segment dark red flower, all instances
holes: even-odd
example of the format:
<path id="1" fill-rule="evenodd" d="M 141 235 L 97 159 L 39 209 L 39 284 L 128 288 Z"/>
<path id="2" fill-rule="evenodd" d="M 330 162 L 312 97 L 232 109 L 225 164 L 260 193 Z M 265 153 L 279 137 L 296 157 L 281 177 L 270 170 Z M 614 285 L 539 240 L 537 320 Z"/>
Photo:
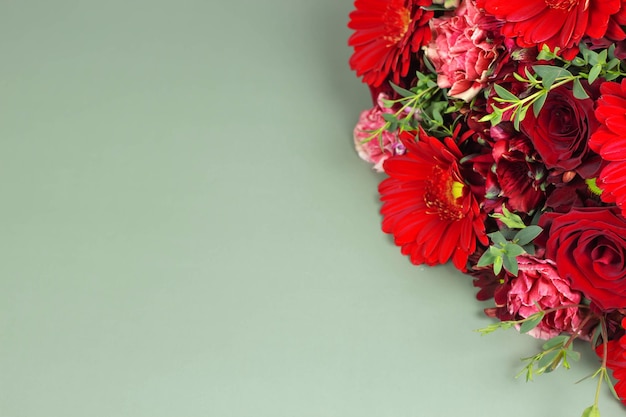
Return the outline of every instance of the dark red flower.
<path id="1" fill-rule="evenodd" d="M 589 150 L 588 142 L 591 135 L 599 125 L 594 115 L 594 103 L 592 99 L 576 99 L 570 87 L 562 86 L 550 91 L 537 117 L 531 110 L 527 113 L 521 125 L 521 129 L 529 138 L 547 168 L 561 172 L 568 171 L 576 171 L 582 176 L 591 173 L 595 175 L 600 163 L 599 157 Z"/>
<path id="2" fill-rule="evenodd" d="M 385 161 L 384 170 L 390 176 L 379 185 L 379 190 L 383 204 L 381 211 L 383 218 L 382 227 L 384 232 L 393 234 L 396 245 L 401 246 L 403 254 L 408 255 L 413 263 L 433 265 L 445 263 L 451 259 L 458 269 L 466 272 L 468 257 L 477 249 L 477 242 L 487 245 L 488 239 L 485 233 L 485 214 L 481 212 L 476 198 L 462 176 L 459 161 L 463 156 L 453 138 L 446 138 L 443 143 L 420 130 L 417 143 L 415 133 L 403 132 L 401 139 L 407 150 L 405 154 L 392 157 Z"/>
<path id="3" fill-rule="evenodd" d="M 433 11 L 428 11 L 423 8 L 432 4 L 432 0 L 355 0 L 355 10 L 350 13 L 350 21 L 347 26 L 356 32 L 349 37 L 348 44 L 354 47 L 354 52 L 349 61 L 351 68 L 356 71 L 357 76 L 363 76 L 363 82 L 374 87 L 380 86 L 389 77 L 395 84 L 399 83 L 400 78 L 407 75 L 414 54 L 418 52 L 422 46 L 428 44 L 431 38 L 431 32 L 428 23 L 433 15 Z"/>
<path id="4" fill-rule="evenodd" d="M 572 289 L 580 291 L 602 311 L 626 308 L 626 220 L 615 207 L 586 207 L 584 208 L 573 208 L 567 213 L 546 213 L 541 216 L 539 224 L 544 230 L 536 243 L 542 246 L 545 239 L 545 258 L 553 260 L 556 264 L 560 276 L 569 280 Z"/>
<path id="5" fill-rule="evenodd" d="M 542 185 L 545 181 L 546 173 L 544 166 L 533 157 L 534 151 L 526 137 L 520 135 L 496 141 L 493 146 L 493 155 L 495 162 L 495 171 L 501 190 L 501 196 L 507 198 L 507 207 L 515 211 L 526 213 L 536 210 L 545 197 L 545 192 Z"/>
<path id="6" fill-rule="evenodd" d="M 602 38 L 610 28 L 612 34 L 617 31 L 611 16 L 619 13 L 622 6 L 622 0 L 528 0 L 521 2 L 509 0 L 477 0 L 478 8 L 484 8 L 486 12 L 495 16 L 505 22 L 501 33 L 508 37 L 515 37 L 518 45 L 522 47 L 529 47 L 546 45 L 552 50 L 558 47 L 566 58 L 573 58 L 578 52 L 577 47 L 584 35 L 594 38 Z"/>
<path id="7" fill-rule="evenodd" d="M 595 113 L 596 118 L 600 121 L 601 125 L 591 137 L 589 144 L 590 148 L 599 153 L 603 160 L 608 161 L 600 173 L 597 184 L 602 190 L 601 198 L 604 202 L 615 203 L 622 208 L 622 214 L 626 215 L 626 137 L 624 133 L 626 129 L 626 78 L 621 83 L 611 82 L 604 82 L 600 87 L 601 96 L 597 101 Z"/>

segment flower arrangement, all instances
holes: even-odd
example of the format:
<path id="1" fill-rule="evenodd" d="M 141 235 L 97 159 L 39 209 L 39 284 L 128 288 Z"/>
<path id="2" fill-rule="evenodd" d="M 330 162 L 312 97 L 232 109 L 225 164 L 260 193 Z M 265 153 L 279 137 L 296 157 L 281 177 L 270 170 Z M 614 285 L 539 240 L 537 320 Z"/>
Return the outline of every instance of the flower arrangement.
<path id="1" fill-rule="evenodd" d="M 349 65 L 371 90 L 373 107 L 362 112 L 354 131 L 355 146 L 360 157 L 388 176 L 379 185 L 383 231 L 393 235 L 395 243 L 413 264 L 437 265 L 451 261 L 457 269 L 473 277 L 479 301 L 492 300 L 486 314 L 500 321 L 482 330 L 483 334 L 512 327 L 546 341 L 541 352 L 527 359 L 522 374 L 529 380 L 579 359 L 572 342 L 577 339 L 588 341 L 598 358 L 597 389 L 594 403 L 583 411 L 583 416 L 599 416 L 598 393 L 604 384 L 626 405 L 626 0 L 527 0 L 521 3 L 508 0 L 355 0 L 348 26 L 354 31 L 347 42 L 354 49 Z"/>

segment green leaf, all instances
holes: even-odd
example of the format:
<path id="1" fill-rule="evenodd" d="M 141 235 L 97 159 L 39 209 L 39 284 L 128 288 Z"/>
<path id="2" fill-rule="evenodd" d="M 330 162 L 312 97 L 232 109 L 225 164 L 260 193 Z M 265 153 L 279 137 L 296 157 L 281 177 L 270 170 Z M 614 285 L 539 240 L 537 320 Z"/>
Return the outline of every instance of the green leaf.
<path id="1" fill-rule="evenodd" d="M 383 113 L 382 116 L 385 121 L 389 123 L 393 123 L 398 121 L 397 117 L 393 114 L 389 113 Z"/>
<path id="2" fill-rule="evenodd" d="M 519 101 L 519 98 L 501 86 L 497 84 L 494 84 L 493 86 L 498 96 L 506 101 L 516 102 Z"/>
<path id="3" fill-rule="evenodd" d="M 598 407 L 595 404 L 585 409 L 581 417 L 601 417 L 600 414 Z"/>
<path id="4" fill-rule="evenodd" d="M 523 245 L 522 247 L 528 255 L 535 255 L 536 251 L 534 245 L 532 244 L 526 244 L 528 245 Z"/>
<path id="5" fill-rule="evenodd" d="M 607 73 L 604 77 L 604 78 L 606 81 L 610 81 L 614 80 L 619 77 L 620 77 L 620 73 L 618 72 L 614 72 L 616 73 Z"/>
<path id="6" fill-rule="evenodd" d="M 494 260 L 494 265 L 493 270 L 494 268 L 494 274 L 497 275 L 501 272 L 503 265 L 503 260 L 501 256 L 497 256 Z"/>
<path id="7" fill-rule="evenodd" d="M 567 70 L 563 68 L 549 65 L 536 65 L 532 67 L 536 74 L 542 79 L 541 82 L 545 89 L 549 89 L 554 83 L 557 78 L 566 77 L 573 77 L 573 75 Z"/>
<path id="8" fill-rule="evenodd" d="M 547 341 L 542 345 L 542 349 L 545 350 L 549 350 L 556 347 L 560 347 L 564 345 L 569 338 L 569 336 L 565 335 L 560 335 L 552 338 Z"/>
<path id="9" fill-rule="evenodd" d="M 540 323 L 543 318 L 544 314 L 542 312 L 531 315 L 526 321 L 525 321 L 521 324 L 520 329 L 520 333 L 526 333 L 533 329 Z"/>
<path id="10" fill-rule="evenodd" d="M 504 236 L 500 231 L 495 231 L 497 232 L 489 233 L 488 236 L 494 244 L 505 244 L 507 241 Z"/>
<path id="11" fill-rule="evenodd" d="M 573 82 L 573 94 L 575 98 L 583 100 L 589 98 L 589 96 L 582 85 L 579 78 L 575 78 Z"/>
<path id="12" fill-rule="evenodd" d="M 394 106 L 395 102 L 392 100 L 386 99 L 382 99 L 383 106 L 386 108 L 392 108 Z"/>
<path id="13" fill-rule="evenodd" d="M 437 72 L 434 66 L 430 60 L 429 60 L 425 54 L 424 53 L 423 59 L 424 63 L 427 68 L 432 74 L 436 74 Z"/>
<path id="14" fill-rule="evenodd" d="M 593 66 L 591 70 L 589 71 L 588 82 L 591 84 L 593 84 L 600 74 L 602 67 L 600 64 L 596 64 L 598 65 Z"/>
<path id="15" fill-rule="evenodd" d="M 610 70 L 614 69 L 619 67 L 620 63 L 620 60 L 617 58 L 612 58 L 607 64 L 607 69 Z M 614 46 L 613 44 L 612 46 Z"/>
<path id="16" fill-rule="evenodd" d="M 503 258 L 503 266 L 506 271 L 515 276 L 517 276 L 519 271 L 519 268 L 516 257 L 508 255 Z"/>
<path id="17" fill-rule="evenodd" d="M 526 227 L 518 232 L 515 236 L 514 240 L 518 245 L 523 246 L 528 244 L 532 242 L 543 230 L 540 226 L 532 225 Z"/>
<path id="18" fill-rule="evenodd" d="M 491 253 L 491 251 L 487 250 L 487 252 L 486 250 L 478 261 L 476 266 L 478 267 L 482 267 L 490 265 L 494 263 L 496 256 Z"/>
<path id="19" fill-rule="evenodd" d="M 544 60 L 547 61 L 552 60 L 556 58 L 556 54 L 555 54 L 550 50 L 548 46 L 544 44 L 542 47 L 542 49 L 538 55 L 537 58 L 538 61 Z"/>
<path id="20" fill-rule="evenodd" d="M 556 369 L 558 365 L 562 359 L 562 350 L 555 350 L 547 353 L 537 362 L 538 369 L 544 370 L 544 372 L 550 372 L 555 369 Z"/>
<path id="21" fill-rule="evenodd" d="M 613 396 L 619 401 L 621 400 L 620 396 L 617 393 L 614 386 L 613 382 L 609 376 L 608 371 L 607 373 L 606 370 L 603 373 L 605 382 L 606 382 Z"/>
<path id="22" fill-rule="evenodd" d="M 577 362 L 580 361 L 581 356 L 580 352 L 572 350 L 574 348 L 570 345 L 569 349 L 567 354 L 570 359 Z"/>
<path id="23" fill-rule="evenodd" d="M 517 118 L 520 122 L 525 119 L 529 106 L 524 106 L 523 108 L 522 106 L 517 116 Z M 515 129 L 519 130 L 519 123 L 518 121 L 518 127 Z"/>
<path id="24" fill-rule="evenodd" d="M 397 85 L 392 82 L 389 82 L 389 83 L 393 89 L 395 91 L 401 96 L 407 98 L 405 97 L 410 97 L 415 96 L 415 93 L 412 92 L 401 87 Z"/>
<path id="25" fill-rule="evenodd" d="M 525 253 L 524 249 L 520 246 L 514 243 L 507 243 L 504 248 L 504 252 L 507 256 L 516 257 Z"/>
<path id="26" fill-rule="evenodd" d="M 535 117 L 537 117 L 547 98 L 547 94 L 543 94 L 538 97 L 538 99 L 533 102 L 533 112 Z"/>
<path id="27" fill-rule="evenodd" d="M 512 213 L 503 205 L 502 208 L 503 214 L 498 213 L 492 214 L 490 216 L 499 220 L 503 223 L 508 227 L 512 229 L 521 229 L 526 227 L 526 226 L 519 215 Z"/>

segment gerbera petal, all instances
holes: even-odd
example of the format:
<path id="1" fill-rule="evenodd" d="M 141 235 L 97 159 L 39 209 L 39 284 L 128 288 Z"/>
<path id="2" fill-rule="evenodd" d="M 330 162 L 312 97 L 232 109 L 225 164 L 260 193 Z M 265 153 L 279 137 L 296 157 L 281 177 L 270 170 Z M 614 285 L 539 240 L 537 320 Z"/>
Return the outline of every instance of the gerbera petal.
<path id="1" fill-rule="evenodd" d="M 354 52 L 349 61 L 350 66 L 358 75 L 363 77 L 363 81 L 372 87 L 379 87 L 388 77 L 397 84 L 401 78 L 407 75 L 413 54 L 418 52 L 422 46 L 430 41 L 431 34 L 428 23 L 434 12 L 423 9 L 431 4 L 431 0 L 355 0 L 355 10 L 351 12 L 348 27 L 356 31 L 348 39 L 348 44 L 354 48 Z"/>
<path id="2" fill-rule="evenodd" d="M 471 192 L 470 187 L 464 184 L 459 168 L 459 161 L 463 156 L 453 138 L 448 138 L 442 142 L 420 130 L 419 140 L 415 142 L 415 133 L 410 137 L 405 136 L 403 140 L 410 144 L 405 155 L 390 157 L 385 164 L 386 173 L 391 176 L 380 183 L 379 190 L 383 204 L 381 208 L 383 232 L 394 234 L 394 242 L 402 248 L 402 253 L 409 256 L 412 263 L 433 265 L 443 263 L 453 259 L 456 266 L 465 270 L 468 257 L 476 250 L 477 242 L 487 243 L 484 228 L 485 214 L 480 211 L 475 197 Z"/>

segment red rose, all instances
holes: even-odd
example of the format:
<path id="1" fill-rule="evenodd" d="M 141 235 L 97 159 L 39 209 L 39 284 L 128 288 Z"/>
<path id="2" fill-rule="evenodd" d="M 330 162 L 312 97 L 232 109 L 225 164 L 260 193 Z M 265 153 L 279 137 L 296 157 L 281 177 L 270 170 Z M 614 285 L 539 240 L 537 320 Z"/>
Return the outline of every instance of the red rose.
<path id="1" fill-rule="evenodd" d="M 577 171 L 582 174 L 583 169 L 582 165 L 594 154 L 589 149 L 587 144 L 590 136 L 599 125 L 594 115 L 594 101 L 588 98 L 583 100 L 575 98 L 570 88 L 563 86 L 550 92 L 543 107 L 536 118 L 532 110 L 526 114 L 521 126 L 522 130 L 530 139 L 548 169 L 556 169 L 564 171 Z"/>
<path id="2" fill-rule="evenodd" d="M 555 213 L 546 213 L 541 217 L 539 225 L 544 228 L 543 237 L 545 241 L 545 258 L 555 261 L 559 275 L 570 280 L 571 288 L 581 292 L 604 311 L 626 307 L 626 219 L 622 217 L 617 207 L 586 207 L 584 208 L 575 208 L 565 214 Z"/>

